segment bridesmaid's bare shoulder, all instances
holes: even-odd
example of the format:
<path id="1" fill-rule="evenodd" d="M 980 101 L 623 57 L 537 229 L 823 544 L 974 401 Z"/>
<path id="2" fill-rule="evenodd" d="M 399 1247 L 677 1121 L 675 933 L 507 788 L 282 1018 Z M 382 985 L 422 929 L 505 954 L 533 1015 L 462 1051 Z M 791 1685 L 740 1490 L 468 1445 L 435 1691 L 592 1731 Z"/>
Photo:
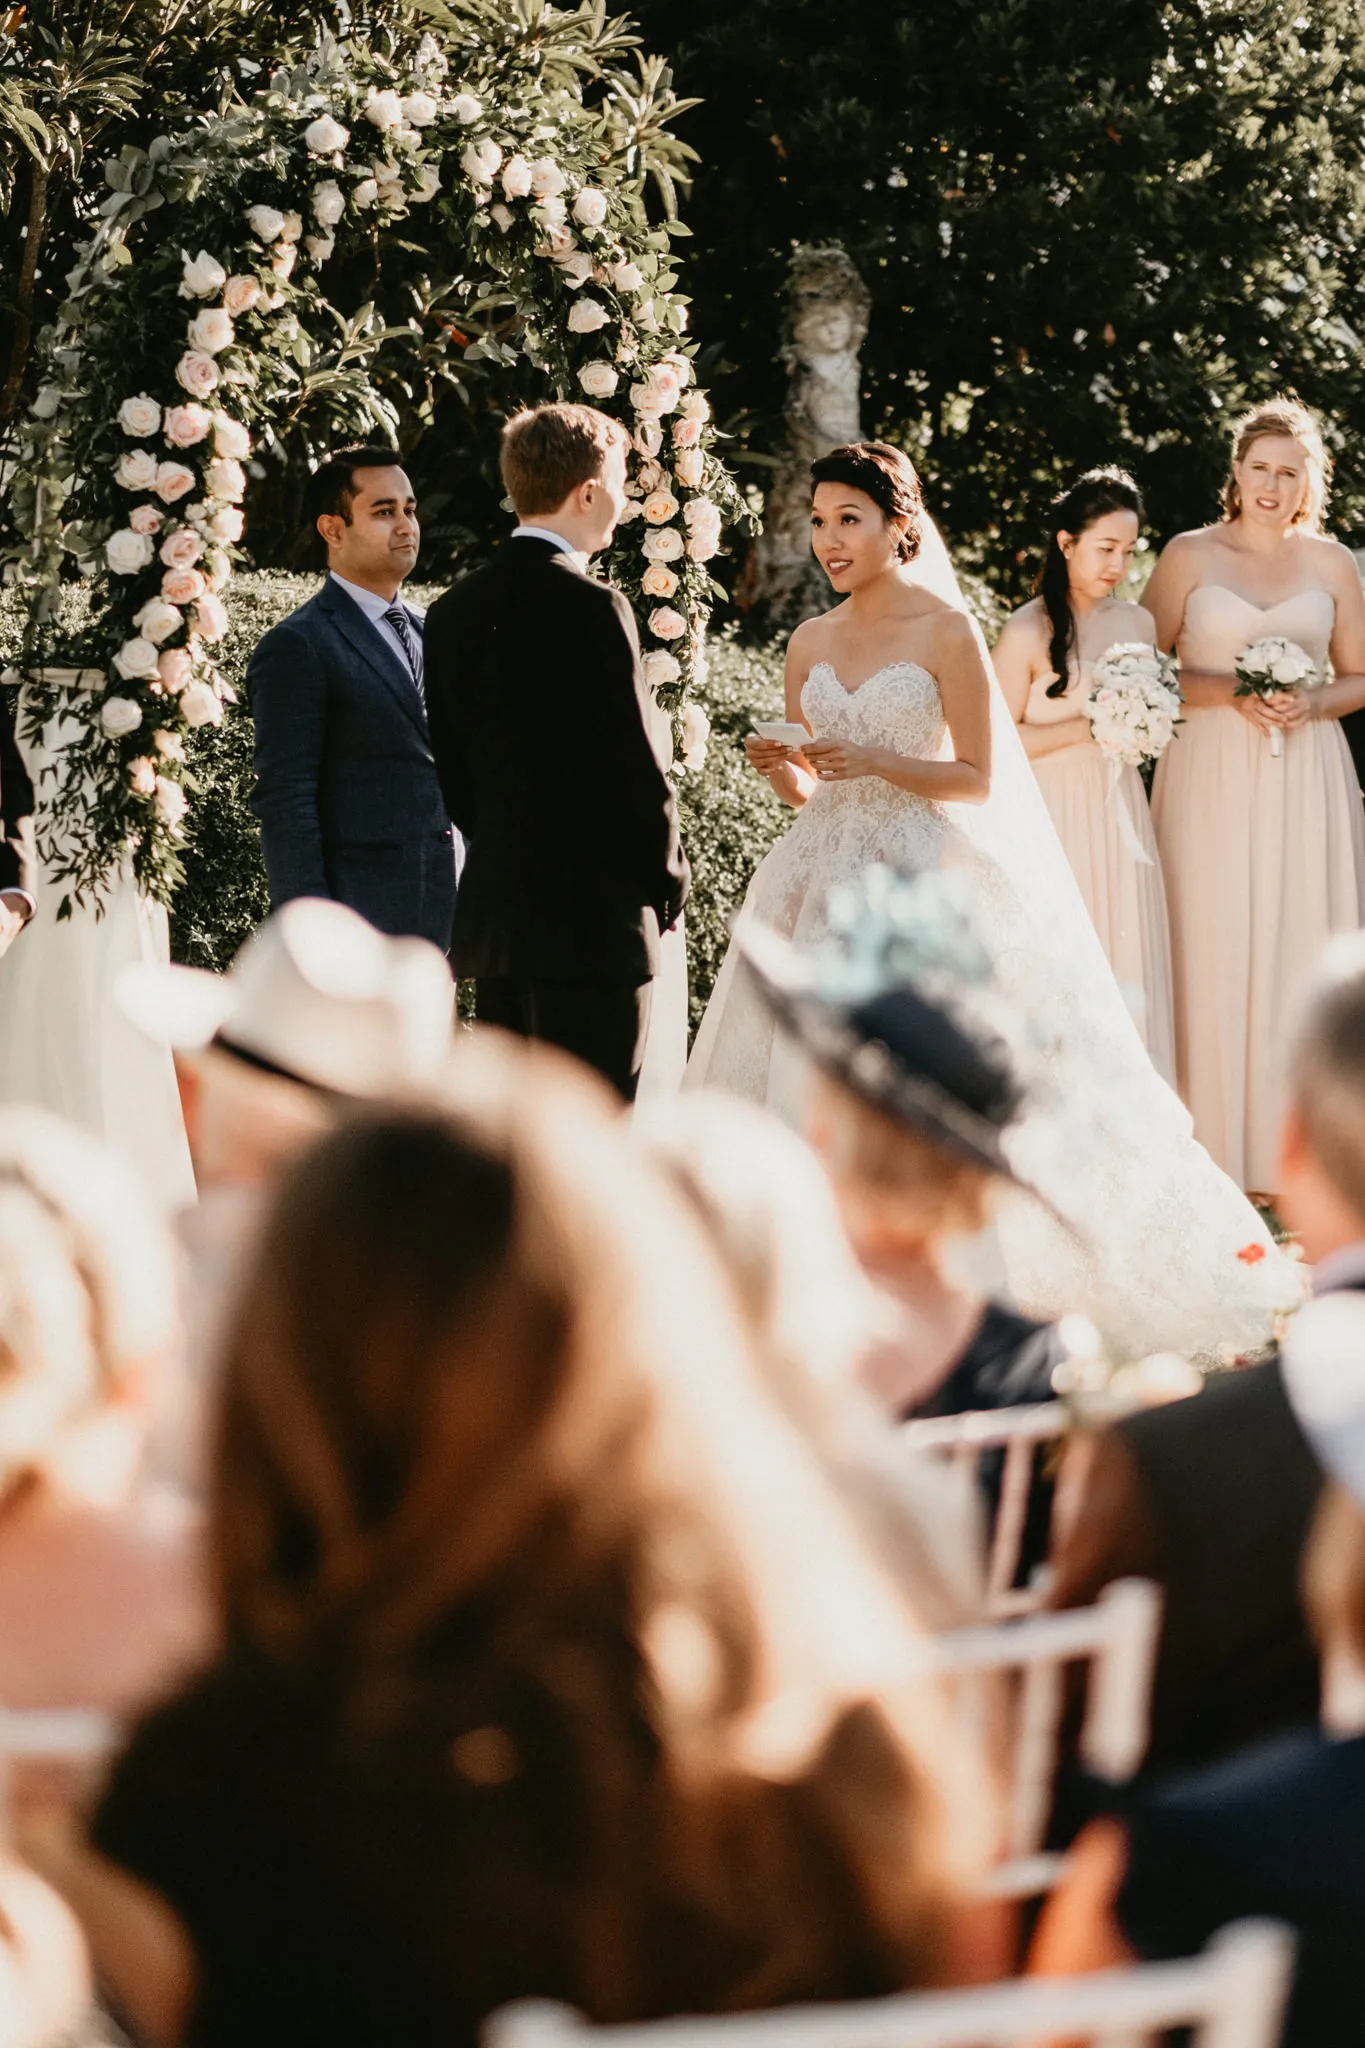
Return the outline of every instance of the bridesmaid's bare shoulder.
<path id="1" fill-rule="evenodd" d="M 1218 523 L 1184 531 L 1173 536 L 1161 550 L 1159 561 L 1163 564 L 1169 563 L 1172 567 L 1193 570 L 1217 547 L 1225 532 L 1223 524 Z"/>
<path id="2" fill-rule="evenodd" d="M 1151 613 L 1143 604 L 1128 600 L 1113 600 L 1111 606 L 1107 607 L 1108 617 L 1123 639 L 1132 642 L 1144 641 L 1155 645 L 1155 622 Z"/>
<path id="3" fill-rule="evenodd" d="M 1339 541 L 1320 534 L 1304 534 L 1302 540 L 1315 576 L 1320 577 L 1324 588 L 1339 591 L 1344 588 L 1354 591 L 1360 587 L 1360 572 L 1355 556 L 1349 548 Z"/>

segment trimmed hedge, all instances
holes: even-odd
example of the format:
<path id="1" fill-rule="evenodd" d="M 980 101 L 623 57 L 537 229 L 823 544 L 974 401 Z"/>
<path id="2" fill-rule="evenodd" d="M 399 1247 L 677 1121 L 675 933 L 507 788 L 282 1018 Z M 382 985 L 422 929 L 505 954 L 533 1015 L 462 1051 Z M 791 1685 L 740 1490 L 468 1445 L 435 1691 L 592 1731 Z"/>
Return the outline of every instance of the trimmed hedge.
<path id="1" fill-rule="evenodd" d="M 312 595 L 318 586 L 315 576 L 260 572 L 233 578 L 230 634 L 220 650 L 220 666 L 240 693 L 219 729 L 192 734 L 188 751 L 196 781 L 185 848 L 186 874 L 171 915 L 173 957 L 194 966 L 222 971 L 269 908 L 257 826 L 247 807 L 252 771 L 252 724 L 245 706 L 244 675 L 251 651 L 263 633 Z M 695 695 L 712 719 L 712 738 L 702 774 L 678 777 L 682 829 L 696 879 L 687 917 L 693 1025 L 699 1021 L 727 943 L 728 924 L 758 863 L 790 815 L 746 764 L 742 740 L 755 718 L 782 716 L 782 648 L 744 648 L 728 633 L 709 642 L 709 676 Z M 0 665 L 17 659 L 23 622 L 14 595 L 0 597 Z M 74 585 L 69 596 L 72 626 L 78 623 L 83 593 Z M 409 594 L 418 605 L 431 602 L 440 591 L 413 588 Z"/>

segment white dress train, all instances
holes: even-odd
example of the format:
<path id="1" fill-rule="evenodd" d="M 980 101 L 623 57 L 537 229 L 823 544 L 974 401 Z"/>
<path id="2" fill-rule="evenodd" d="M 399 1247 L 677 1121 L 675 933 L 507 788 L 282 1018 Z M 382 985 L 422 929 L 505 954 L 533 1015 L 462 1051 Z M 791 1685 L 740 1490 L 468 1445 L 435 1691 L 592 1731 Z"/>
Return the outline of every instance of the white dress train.
<path id="1" fill-rule="evenodd" d="M 38 1104 L 99 1138 L 140 1175 L 151 1196 L 169 1212 L 194 1201 L 195 1187 L 171 1053 L 148 1040 L 123 1015 L 111 996 L 119 972 L 131 961 L 169 961 L 168 917 L 165 909 L 141 896 L 128 872 L 113 884 L 99 916 L 93 908 L 77 909 L 68 920 L 58 920 L 57 908 L 66 890 L 44 874 L 40 859 L 35 874 L 36 915 L 0 962 L 0 1102 Z M 46 785 L 39 778 L 62 740 L 59 721 L 51 722 L 40 747 L 19 741 L 41 806 Z"/>
<path id="2" fill-rule="evenodd" d="M 997 1226 L 1010 1291 L 1023 1308 L 1048 1316 L 1075 1309 L 1092 1315 L 1119 1356 L 1168 1349 L 1206 1356 L 1267 1341 L 1277 1313 L 1299 1299 L 1299 1275 L 1274 1247 L 1254 1209 L 1193 1139 L 1189 1115 L 1150 1063 L 1087 917 L 1000 692 L 992 691 L 993 800 L 985 807 L 945 805 L 906 793 L 873 776 L 818 786 L 755 873 L 743 912 L 805 945 L 825 936 L 828 894 L 878 861 L 908 871 L 957 868 L 970 877 L 999 985 L 1019 1018 L 1028 1020 L 1047 1072 L 1051 1100 L 1010 1135 L 1013 1160 L 1077 1227 L 1069 1232 L 1035 1203 L 1012 1198 L 1001 1206 Z M 684 1085 L 723 1088 L 799 1116 L 804 1064 L 773 1026 L 731 946 L 694 1046 Z M 924 667 L 904 660 L 882 668 L 851 694 L 828 663 L 816 663 L 803 688 L 802 709 L 815 732 L 926 759 L 940 757 L 949 743 L 937 683 Z"/>

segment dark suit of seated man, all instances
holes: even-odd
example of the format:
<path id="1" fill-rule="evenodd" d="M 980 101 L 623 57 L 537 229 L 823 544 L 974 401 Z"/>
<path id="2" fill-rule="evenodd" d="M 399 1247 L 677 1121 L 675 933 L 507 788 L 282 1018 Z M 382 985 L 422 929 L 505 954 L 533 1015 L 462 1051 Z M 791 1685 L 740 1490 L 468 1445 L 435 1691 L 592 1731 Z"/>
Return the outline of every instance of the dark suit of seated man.
<path id="1" fill-rule="evenodd" d="M 455 898 L 455 849 L 433 754 L 425 707 L 422 621 L 400 599 L 401 585 L 416 563 L 420 535 L 411 484 L 390 449 L 348 449 L 322 465 L 310 481 L 309 512 L 326 552 L 329 574 L 319 594 L 261 638 L 248 667 L 247 688 L 256 729 L 253 810 L 260 822 L 272 909 L 300 896 L 329 898 L 345 903 L 387 934 L 420 936 L 447 950 Z"/>
<path id="2" fill-rule="evenodd" d="M 646 734 L 647 699 L 633 614 L 621 593 L 587 574 L 587 558 L 608 543 L 625 500 L 625 435 L 614 421 L 584 405 L 546 405 L 510 420 L 503 436 L 502 473 L 521 523 L 492 563 L 465 578 L 433 605 L 427 624 L 429 706 L 436 759 L 451 815 L 468 846 L 451 947 L 456 973 L 476 978 L 476 1018 L 560 1046 L 596 1068 L 628 1099 L 633 1099 L 643 1056 L 660 933 L 674 923 L 686 900 L 690 874 L 679 843 L 674 797 Z"/>

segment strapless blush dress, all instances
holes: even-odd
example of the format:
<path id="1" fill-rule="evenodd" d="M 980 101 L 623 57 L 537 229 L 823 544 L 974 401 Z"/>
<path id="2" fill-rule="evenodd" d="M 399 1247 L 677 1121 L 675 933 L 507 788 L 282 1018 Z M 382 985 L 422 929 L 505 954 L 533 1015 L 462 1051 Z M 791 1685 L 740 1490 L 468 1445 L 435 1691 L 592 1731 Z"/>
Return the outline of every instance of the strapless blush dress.
<path id="1" fill-rule="evenodd" d="M 1276 1188 L 1282 1064 L 1289 1032 L 1327 938 L 1360 925 L 1365 902 L 1365 814 L 1348 747 L 1338 721 L 1315 722 L 1285 734 L 1282 757 L 1236 710 L 1192 707 L 1157 770 L 1152 809 L 1169 903 L 1174 973 L 1178 1081 L 1203 1146 L 1244 1189 L 1268 1192 Z M 1229 675 L 1242 648 L 1270 634 L 1291 639 L 1325 667 L 1336 612 L 1330 592 L 1309 589 L 1264 610 L 1221 585 L 1200 585 L 1189 595 L 1178 650 L 1188 667 Z"/>
<path id="2" fill-rule="evenodd" d="M 1176 1076 L 1171 957 L 1166 898 L 1146 792 L 1137 769 L 1109 761 L 1091 739 L 1034 759 L 1032 765 L 1053 822 L 1101 942 L 1157 1071 L 1174 1086 Z M 1082 659 L 1076 680 L 1062 697 L 1046 695 L 1052 676 L 1034 682 L 1023 719 L 1026 724 L 1044 725 L 1075 717 L 1092 681 L 1093 662 Z M 1133 850 L 1134 843 L 1145 852 L 1151 865 L 1144 865 Z"/>

